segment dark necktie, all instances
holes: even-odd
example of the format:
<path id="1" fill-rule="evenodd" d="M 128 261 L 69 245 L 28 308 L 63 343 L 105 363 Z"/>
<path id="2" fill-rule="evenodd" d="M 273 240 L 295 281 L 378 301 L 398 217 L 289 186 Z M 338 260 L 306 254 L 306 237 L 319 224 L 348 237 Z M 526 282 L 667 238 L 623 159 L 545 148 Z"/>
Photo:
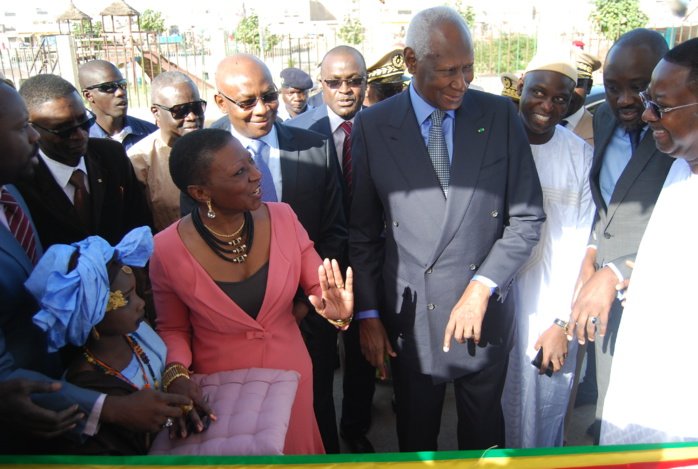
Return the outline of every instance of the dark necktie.
<path id="1" fill-rule="evenodd" d="M 345 135 L 343 143 L 342 172 L 349 196 L 353 195 L 352 174 L 352 160 L 351 143 L 352 139 L 351 137 L 353 124 L 349 121 L 344 121 L 340 126 Z"/>
<path id="2" fill-rule="evenodd" d="M 263 149 L 266 144 L 260 140 L 253 140 L 248 146 L 248 150 L 252 151 L 254 160 L 258 168 L 262 175 L 261 183 L 262 193 L 262 201 L 267 202 L 277 202 L 278 200 L 272 175 L 269 167 L 263 157 Z"/>
<path id="3" fill-rule="evenodd" d="M 428 151 L 430 157 L 437 176 L 445 197 L 448 197 L 448 190 L 450 175 L 450 163 L 445 139 L 442 127 L 445 112 L 437 109 L 431 115 L 432 123 L 429 134 Z"/>
<path id="4" fill-rule="evenodd" d="M 634 130 L 628 131 L 628 132 L 630 139 L 631 147 L 633 155 L 635 151 L 639 144 L 641 136 L 642 129 L 636 129 L 638 130 Z"/>
<path id="5" fill-rule="evenodd" d="M 32 264 L 36 266 L 37 258 L 37 245 L 35 233 L 27 216 L 15 199 L 8 191 L 3 189 L 1 192 L 0 197 L 8 224 L 9 229 L 12 234 L 17 240 L 27 255 Z"/>
<path id="6" fill-rule="evenodd" d="M 69 183 L 75 187 L 73 202 L 76 211 L 83 225 L 88 232 L 91 231 L 91 200 L 85 184 L 85 173 L 79 169 L 75 169 L 71 175 Z"/>

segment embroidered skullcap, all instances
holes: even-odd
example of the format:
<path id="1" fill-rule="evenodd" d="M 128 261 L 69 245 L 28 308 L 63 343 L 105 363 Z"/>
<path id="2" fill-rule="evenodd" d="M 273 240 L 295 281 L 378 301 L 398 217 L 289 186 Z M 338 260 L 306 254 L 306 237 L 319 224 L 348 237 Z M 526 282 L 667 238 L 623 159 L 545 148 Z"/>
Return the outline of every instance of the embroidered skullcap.
<path id="1" fill-rule="evenodd" d="M 33 322 L 48 334 L 48 351 L 53 353 L 68 343 L 78 346 L 84 345 L 90 330 L 104 318 L 110 291 L 107 263 L 115 258 L 123 264 L 140 267 L 145 266 L 153 251 L 153 237 L 149 227 L 145 226 L 133 230 L 127 234 L 117 246 L 113 247 L 101 237 L 93 236 L 71 245 L 57 245 L 51 246 L 37 264 L 25 285 L 38 301 L 41 309 L 33 318 Z M 77 265 L 72 271 L 67 272 L 69 262 L 76 249 L 80 249 Z"/>

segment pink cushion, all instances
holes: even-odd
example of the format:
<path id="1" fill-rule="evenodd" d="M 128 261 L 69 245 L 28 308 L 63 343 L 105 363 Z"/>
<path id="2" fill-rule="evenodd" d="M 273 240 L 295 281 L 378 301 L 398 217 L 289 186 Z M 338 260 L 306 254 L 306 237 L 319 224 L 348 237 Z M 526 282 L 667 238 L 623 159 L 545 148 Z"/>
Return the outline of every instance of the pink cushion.
<path id="1" fill-rule="evenodd" d="M 149 452 L 150 455 L 282 455 L 292 406 L 300 377 L 296 371 L 288 371 L 269 369 L 252 368 L 205 375 L 193 374 L 192 378 L 201 388 L 204 395 L 209 395 L 209 402 L 218 417 L 205 432 L 192 434 L 186 439 L 169 439 L 168 430 L 163 430 L 157 435 Z"/>

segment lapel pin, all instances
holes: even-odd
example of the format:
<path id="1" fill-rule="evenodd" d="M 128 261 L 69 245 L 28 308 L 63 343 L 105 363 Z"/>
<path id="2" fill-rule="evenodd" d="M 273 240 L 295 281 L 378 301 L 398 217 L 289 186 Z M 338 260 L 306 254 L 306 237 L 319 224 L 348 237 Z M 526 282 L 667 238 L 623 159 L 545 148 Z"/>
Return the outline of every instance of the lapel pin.
<path id="1" fill-rule="evenodd" d="M 478 131 L 478 133 L 482 133 L 486 130 L 483 128 L 479 128 Z"/>
<path id="2" fill-rule="evenodd" d="M 102 179 L 98 179 L 97 181 L 98 183 L 102 183 Z"/>

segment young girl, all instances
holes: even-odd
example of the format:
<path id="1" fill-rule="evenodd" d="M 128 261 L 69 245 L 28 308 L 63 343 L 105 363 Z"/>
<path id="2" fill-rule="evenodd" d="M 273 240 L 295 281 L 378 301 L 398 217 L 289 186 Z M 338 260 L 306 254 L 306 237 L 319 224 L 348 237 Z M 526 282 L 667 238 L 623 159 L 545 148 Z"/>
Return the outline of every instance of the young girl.
<path id="1" fill-rule="evenodd" d="M 109 396 L 124 396 L 146 389 L 161 390 L 167 347 L 145 320 L 145 303 L 135 292 L 136 280 L 130 265 L 141 267 L 146 264 L 153 250 L 153 240 L 149 227 L 140 227 L 128 233 L 118 246 L 112 247 L 104 239 L 94 236 L 72 245 L 54 245 L 44 255 L 25 284 L 40 303 L 41 309 L 34 317 L 34 322 L 48 334 L 49 351 L 55 351 L 69 344 L 81 348 L 66 371 L 66 380 L 76 385 L 105 393 Z M 153 436 L 146 432 L 138 433 L 113 424 L 101 423 L 98 432 L 81 444 L 69 442 L 66 446 L 66 452 L 84 454 L 146 454 Z M 164 426 L 171 427 L 174 422 L 169 417 Z"/>

